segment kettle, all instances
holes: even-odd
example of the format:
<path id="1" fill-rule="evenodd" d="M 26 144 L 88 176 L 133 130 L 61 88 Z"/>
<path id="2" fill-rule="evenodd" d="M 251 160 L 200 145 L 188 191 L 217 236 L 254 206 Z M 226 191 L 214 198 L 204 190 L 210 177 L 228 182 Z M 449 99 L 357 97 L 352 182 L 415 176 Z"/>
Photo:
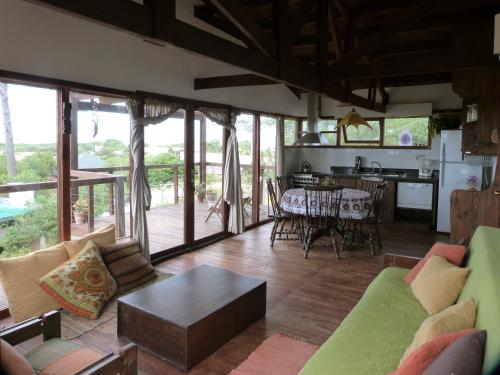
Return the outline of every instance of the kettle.
<path id="1" fill-rule="evenodd" d="M 307 162 L 309 161 L 304 161 L 302 164 L 301 168 L 301 172 L 304 173 L 310 173 L 312 172 L 312 168 L 311 163 Z"/>

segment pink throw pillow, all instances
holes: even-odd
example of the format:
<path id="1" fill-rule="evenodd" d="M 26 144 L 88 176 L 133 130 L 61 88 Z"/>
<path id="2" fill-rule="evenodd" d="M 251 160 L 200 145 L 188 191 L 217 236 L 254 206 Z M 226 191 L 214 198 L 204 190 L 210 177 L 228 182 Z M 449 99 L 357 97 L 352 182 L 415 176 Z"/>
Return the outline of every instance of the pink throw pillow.
<path id="1" fill-rule="evenodd" d="M 387 375 L 421 375 L 424 370 L 450 345 L 461 337 L 477 331 L 474 329 L 469 329 L 458 332 L 442 335 L 437 337 L 433 340 L 424 344 L 411 353 L 396 370 Z"/>
<path id="2" fill-rule="evenodd" d="M 418 262 L 410 271 L 406 276 L 405 281 L 407 284 L 411 284 L 431 256 L 439 256 L 443 257 L 450 262 L 457 266 L 460 266 L 462 262 L 466 252 L 466 248 L 461 245 L 455 245 L 443 243 L 438 242 L 430 249 L 423 259 Z"/>

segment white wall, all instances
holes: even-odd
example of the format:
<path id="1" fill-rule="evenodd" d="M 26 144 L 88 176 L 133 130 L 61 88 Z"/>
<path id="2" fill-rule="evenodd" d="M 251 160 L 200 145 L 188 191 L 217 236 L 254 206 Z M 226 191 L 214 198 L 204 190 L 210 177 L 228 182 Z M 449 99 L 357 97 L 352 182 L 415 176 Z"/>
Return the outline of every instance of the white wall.
<path id="1" fill-rule="evenodd" d="M 417 169 L 416 156 L 423 155 L 427 158 L 434 161 L 432 167 L 434 169 L 439 169 L 439 153 L 440 139 L 437 135 L 432 141 L 432 146 L 430 150 L 423 149 L 417 150 L 387 149 L 338 148 L 285 148 L 285 167 L 287 174 L 298 171 L 303 161 L 309 161 L 312 165 L 314 172 L 320 172 L 329 173 L 331 166 L 337 166 L 350 167 L 354 166 L 354 160 L 356 156 L 363 156 L 362 167 L 368 167 L 371 161 L 377 161 L 385 168 Z"/>
<path id="2" fill-rule="evenodd" d="M 126 90 L 140 90 L 221 103 L 258 110 L 299 115 L 299 100 L 282 85 L 193 91 L 194 78 L 219 75 L 238 74 L 246 71 L 217 61 L 194 55 L 173 47 L 160 47 L 145 42 L 136 36 L 47 8 L 42 6 L 19 0 L 0 0 L 0 69 Z M 191 18 L 193 0 L 179 0 L 178 18 L 188 22 Z M 196 20 L 199 25 L 203 22 Z"/>

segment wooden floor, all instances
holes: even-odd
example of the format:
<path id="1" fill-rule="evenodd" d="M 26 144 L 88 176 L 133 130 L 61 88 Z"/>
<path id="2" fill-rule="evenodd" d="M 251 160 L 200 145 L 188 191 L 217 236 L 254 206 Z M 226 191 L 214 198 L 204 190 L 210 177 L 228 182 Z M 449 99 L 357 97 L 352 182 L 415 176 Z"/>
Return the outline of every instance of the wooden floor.
<path id="1" fill-rule="evenodd" d="M 162 263 L 158 268 L 163 271 L 178 274 L 201 264 L 207 264 L 221 267 L 243 274 L 267 280 L 267 317 L 259 321 L 220 349 L 214 354 L 192 370 L 189 374 L 227 374 L 240 363 L 266 338 L 278 331 L 317 344 L 323 343 L 332 333 L 361 297 L 368 285 L 381 270 L 382 255 L 370 256 L 367 248 L 343 253 L 343 259 L 337 260 L 330 248 L 312 247 L 308 259 L 304 259 L 302 250 L 297 243 L 288 241 L 277 241 L 273 249 L 269 247 L 270 225 L 265 225 L 241 235 L 222 241 L 197 251 Z M 399 223 L 383 226 L 384 251 L 417 256 L 423 255 L 435 241 L 447 241 L 449 237 L 429 232 L 425 225 Z M 86 334 L 76 341 L 103 351 L 116 350 L 121 343 L 116 336 L 116 318 L 93 331 Z M 182 374 L 178 370 L 151 354 L 139 352 L 140 374 Z M 3 326 L 9 321 L 0 321 Z"/>

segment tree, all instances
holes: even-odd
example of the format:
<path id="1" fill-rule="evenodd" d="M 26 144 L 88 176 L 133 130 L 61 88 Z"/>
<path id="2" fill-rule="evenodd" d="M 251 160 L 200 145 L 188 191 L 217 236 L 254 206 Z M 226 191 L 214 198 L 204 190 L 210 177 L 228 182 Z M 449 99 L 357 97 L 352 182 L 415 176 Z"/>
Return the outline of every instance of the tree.
<path id="1" fill-rule="evenodd" d="M 15 155 L 13 138 L 12 127 L 10 112 L 10 108 L 8 98 L 8 87 L 6 83 L 0 82 L 0 100 L 2 104 L 3 119 L 6 147 L 7 163 L 7 167 L 8 175 L 14 178 L 17 174 Z"/>

